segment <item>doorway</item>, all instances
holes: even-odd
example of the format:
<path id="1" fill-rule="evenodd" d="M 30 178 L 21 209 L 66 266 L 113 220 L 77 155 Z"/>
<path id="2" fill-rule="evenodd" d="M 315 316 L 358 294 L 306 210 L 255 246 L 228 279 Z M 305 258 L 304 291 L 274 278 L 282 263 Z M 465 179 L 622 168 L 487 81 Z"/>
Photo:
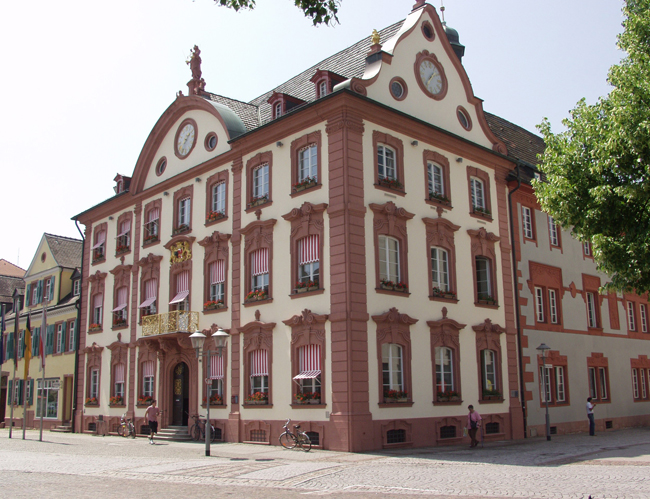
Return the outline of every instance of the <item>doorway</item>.
<path id="1" fill-rule="evenodd" d="M 188 367 L 184 362 L 180 362 L 174 367 L 173 372 L 172 388 L 173 392 L 172 397 L 173 402 L 172 413 L 172 419 L 171 424 L 175 426 L 187 426 L 188 422 L 189 400 L 189 371 Z"/>
<path id="2" fill-rule="evenodd" d="M 62 423 L 68 423 L 71 421 L 72 413 L 72 404 L 73 380 L 72 376 L 67 376 L 67 374 L 64 378 L 63 404 Z"/>
<path id="3" fill-rule="evenodd" d="M 7 376 L 2 376 L 0 379 L 0 422 L 4 422 L 6 413 L 7 384 Z"/>

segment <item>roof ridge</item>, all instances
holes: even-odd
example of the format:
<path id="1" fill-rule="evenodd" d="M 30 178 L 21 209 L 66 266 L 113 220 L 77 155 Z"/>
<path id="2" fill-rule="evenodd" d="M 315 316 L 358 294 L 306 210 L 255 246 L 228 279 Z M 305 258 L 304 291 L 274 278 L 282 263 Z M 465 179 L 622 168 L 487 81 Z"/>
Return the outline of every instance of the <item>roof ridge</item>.
<path id="1" fill-rule="evenodd" d="M 248 102 L 233 98 L 219 94 L 212 92 L 205 91 L 205 93 L 211 95 L 234 101 L 243 104 L 248 105 L 257 108 L 260 107 L 254 104 L 250 104 L 250 102 Z"/>
<path id="2" fill-rule="evenodd" d="M 53 237 L 68 240 L 73 242 L 77 242 L 81 243 L 84 241 L 81 239 L 77 239 L 67 236 L 62 236 L 54 234 L 46 233 L 43 234 L 46 236 Z"/>

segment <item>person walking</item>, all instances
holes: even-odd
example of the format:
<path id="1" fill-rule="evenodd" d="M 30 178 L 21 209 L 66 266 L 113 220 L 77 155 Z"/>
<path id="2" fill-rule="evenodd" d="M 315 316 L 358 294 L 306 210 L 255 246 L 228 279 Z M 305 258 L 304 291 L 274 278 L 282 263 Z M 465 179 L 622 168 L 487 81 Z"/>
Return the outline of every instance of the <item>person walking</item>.
<path id="1" fill-rule="evenodd" d="M 146 409 L 145 416 L 145 422 L 149 421 L 148 422 L 150 430 L 149 444 L 154 444 L 153 439 L 158 430 L 158 416 L 161 412 L 159 408 L 156 407 L 156 400 L 153 400 L 150 406 Z"/>
<path id="2" fill-rule="evenodd" d="M 589 436 L 595 436 L 595 418 L 593 410 L 597 404 L 592 403 L 592 397 L 588 397 L 586 407 L 587 414 L 589 422 Z"/>
<path id="3" fill-rule="evenodd" d="M 468 406 L 469 411 L 468 415 L 467 424 L 468 432 L 471 439 L 471 443 L 470 448 L 473 448 L 477 446 L 479 442 L 476 438 L 477 430 L 481 427 L 481 423 L 482 419 L 479 413 L 475 411 L 473 405 Z"/>

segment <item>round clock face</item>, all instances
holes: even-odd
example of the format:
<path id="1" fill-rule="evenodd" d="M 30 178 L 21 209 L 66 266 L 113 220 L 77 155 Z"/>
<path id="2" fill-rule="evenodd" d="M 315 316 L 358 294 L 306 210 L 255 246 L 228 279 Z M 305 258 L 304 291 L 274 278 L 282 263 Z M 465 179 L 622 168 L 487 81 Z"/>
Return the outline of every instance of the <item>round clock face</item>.
<path id="1" fill-rule="evenodd" d="M 177 145 L 177 150 L 180 156 L 186 156 L 190 151 L 194 143 L 195 137 L 195 131 L 193 125 L 189 123 L 187 123 L 180 132 L 178 136 Z"/>
<path id="2" fill-rule="evenodd" d="M 421 81 L 426 89 L 433 95 L 437 95 L 443 90 L 443 78 L 438 68 L 432 61 L 425 59 L 420 63 L 419 72 Z"/>

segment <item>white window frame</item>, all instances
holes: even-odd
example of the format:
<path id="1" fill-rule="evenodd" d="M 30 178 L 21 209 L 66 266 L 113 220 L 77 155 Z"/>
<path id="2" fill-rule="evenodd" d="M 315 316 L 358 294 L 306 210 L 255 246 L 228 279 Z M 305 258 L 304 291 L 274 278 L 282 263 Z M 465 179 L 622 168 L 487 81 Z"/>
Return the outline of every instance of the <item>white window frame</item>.
<path id="1" fill-rule="evenodd" d="M 382 351 L 382 385 L 384 391 L 391 390 L 404 391 L 404 369 L 403 348 L 401 345 L 393 343 L 384 343 L 381 345 Z M 388 383 L 386 383 L 385 377 L 388 376 Z"/>
<path id="2" fill-rule="evenodd" d="M 49 279 L 45 279 L 45 287 L 43 296 L 44 300 L 44 301 L 48 299 L 49 299 L 51 293 L 50 290 L 52 286 L 52 278 L 47 278 Z"/>
<path id="3" fill-rule="evenodd" d="M 61 324 L 57 324 L 56 341 L 55 346 L 54 353 L 63 353 L 63 349 L 64 345 L 62 345 L 63 333 L 64 323 L 59 323 Z"/>
<path id="4" fill-rule="evenodd" d="M 597 319 L 595 297 L 593 292 L 586 292 L 587 307 L 588 315 L 588 323 L 589 327 L 596 328 L 598 327 L 598 323 Z"/>
<path id="5" fill-rule="evenodd" d="M 540 287 L 534 287 L 535 293 L 536 314 L 537 322 L 545 322 L 544 305 L 544 290 Z"/>
<path id="6" fill-rule="evenodd" d="M 628 329 L 631 331 L 636 331 L 636 322 L 634 306 L 634 302 L 630 301 L 627 301 L 627 309 Z"/>
<path id="7" fill-rule="evenodd" d="M 589 383 L 589 394 L 592 399 L 598 399 L 598 383 L 596 373 L 596 367 L 588 367 Z"/>
<path id="8" fill-rule="evenodd" d="M 427 166 L 428 192 L 443 196 L 445 195 L 444 176 L 443 168 L 439 165 L 428 161 Z"/>
<path id="9" fill-rule="evenodd" d="M 550 322 L 553 324 L 558 324 L 559 322 L 558 316 L 557 299 L 557 292 L 553 289 L 548 289 L 549 304 L 549 308 Z"/>
<path id="10" fill-rule="evenodd" d="M 220 213 L 225 214 L 226 183 L 223 181 L 212 186 L 212 194 L 211 211 Z"/>
<path id="11" fill-rule="evenodd" d="M 298 273 L 298 280 L 305 283 L 312 282 L 320 282 L 320 277 L 319 261 L 309 263 L 300 265 L 299 264 Z"/>
<path id="12" fill-rule="evenodd" d="M 278 118 L 282 116 L 282 104 L 283 103 L 279 102 L 275 104 L 274 109 L 275 114 L 275 118 Z"/>
<path id="13" fill-rule="evenodd" d="M 143 389 L 142 393 L 143 397 L 153 397 L 154 393 L 154 379 L 155 379 L 154 375 L 143 375 Z"/>
<path id="14" fill-rule="evenodd" d="M 522 221 L 524 237 L 528 239 L 533 239 L 533 233 L 532 218 L 531 209 L 526 206 L 522 206 Z"/>
<path id="15" fill-rule="evenodd" d="M 320 82 L 319 87 L 319 97 L 323 97 L 327 95 L 328 93 L 327 84 L 327 80 L 324 80 Z"/>
<path id="16" fill-rule="evenodd" d="M 552 246 L 559 247 L 559 241 L 557 224 L 554 219 L 554 218 L 549 215 L 548 217 L 549 231 L 550 241 Z"/>
<path id="17" fill-rule="evenodd" d="M 637 368 L 633 368 L 632 370 L 633 384 L 633 395 L 635 399 L 639 399 L 640 398 L 639 389 L 639 381 L 638 379 L 639 373 Z"/>
<path id="18" fill-rule="evenodd" d="M 395 283 L 401 281 L 400 254 L 400 242 L 398 239 L 384 235 L 380 235 L 378 238 L 378 244 L 380 280 L 386 279 Z M 384 269 L 382 272 L 382 265 Z M 390 247 L 392 245 L 395 247 Z"/>
<path id="19" fill-rule="evenodd" d="M 639 305 L 640 310 L 640 314 L 641 332 L 643 333 L 647 333 L 648 331 L 647 318 L 647 307 L 644 303 Z"/>
<path id="20" fill-rule="evenodd" d="M 540 376 L 540 387 L 541 403 L 547 403 L 545 402 L 551 403 L 553 402 L 552 393 L 553 393 L 551 379 L 552 381 L 552 374 L 553 367 L 549 365 L 542 365 L 539 370 Z"/>
<path id="21" fill-rule="evenodd" d="M 377 144 L 377 154 L 378 178 L 380 179 L 397 180 L 397 159 L 396 161 L 397 154 L 394 149 L 384 144 Z"/>
<path id="22" fill-rule="evenodd" d="M 455 391 L 454 360 L 454 351 L 448 347 L 435 347 L 436 365 L 436 390 L 444 392 L 447 390 Z M 447 352 L 449 356 L 449 361 L 447 366 L 445 366 L 445 355 Z M 445 380 L 446 375 L 450 375 L 451 381 L 448 385 Z M 440 384 L 438 381 L 440 379 Z"/>
<path id="23" fill-rule="evenodd" d="M 269 273 L 266 273 L 255 276 L 252 276 L 251 289 L 252 291 L 263 290 L 267 289 L 269 285 Z"/>
<path id="24" fill-rule="evenodd" d="M 436 247 L 430 247 L 431 260 L 432 280 L 432 287 L 438 287 L 442 292 L 447 292 L 450 290 L 449 279 L 449 258 L 447 250 Z"/>
<path id="25" fill-rule="evenodd" d="M 608 400 L 607 379 L 607 373 L 606 368 L 602 367 L 598 367 L 599 385 L 599 400 Z"/>
<path id="26" fill-rule="evenodd" d="M 79 296 L 81 291 L 81 281 L 78 279 L 76 279 L 73 284 L 73 296 Z"/>
<path id="27" fill-rule="evenodd" d="M 483 390 L 499 390 L 497 378 L 497 356 L 495 350 L 486 349 L 482 351 L 483 362 L 482 363 L 482 368 Z"/>
<path id="28" fill-rule="evenodd" d="M 45 379 L 45 385 L 43 389 L 42 380 L 38 379 L 36 387 L 37 397 L 35 411 L 35 417 L 39 417 L 44 407 L 45 410 L 45 414 L 43 414 L 44 419 L 57 419 L 58 407 L 58 395 L 59 390 L 54 390 L 53 386 L 55 382 L 60 382 L 60 378 L 52 378 L 50 379 Z M 50 402 L 50 397 L 55 400 L 54 410 L 50 411 L 51 407 Z M 43 401 L 45 401 L 45 407 L 42 406 Z"/>
<path id="29" fill-rule="evenodd" d="M 486 299 L 481 296 L 488 296 L 494 299 L 496 298 L 492 295 L 491 276 L 491 260 L 486 257 L 479 256 L 475 257 L 476 273 L 476 281 L 477 299 Z M 480 270 L 479 266 L 479 262 L 485 262 L 485 268 Z M 482 283 L 484 283 L 487 290 L 485 293 L 481 291 L 482 287 Z M 484 276 L 479 275 L 480 273 L 484 273 Z"/>
<path id="30" fill-rule="evenodd" d="M 646 375 L 646 370 L 642 368 L 638 370 L 641 378 L 641 394 L 643 399 L 646 399 L 647 397 Z"/>
<path id="31" fill-rule="evenodd" d="M 99 369 L 96 368 L 91 370 L 90 377 L 90 384 L 89 397 L 99 399 Z"/>
<path id="32" fill-rule="evenodd" d="M 485 187 L 483 182 L 481 179 L 474 177 L 470 177 L 471 192 L 471 196 L 472 206 L 474 209 L 479 208 L 484 210 L 486 209 L 485 198 Z"/>
<path id="33" fill-rule="evenodd" d="M 75 337 L 76 320 L 74 320 L 69 323 L 68 332 L 68 343 L 67 350 L 71 352 L 72 351 L 74 351 L 75 341 Z"/>
<path id="34" fill-rule="evenodd" d="M 555 388 L 556 402 L 566 402 L 565 374 L 563 366 L 554 366 L 555 382 Z"/>
<path id="35" fill-rule="evenodd" d="M 585 256 L 591 256 L 591 245 L 590 243 L 586 241 L 587 242 L 583 242 L 583 251 Z"/>
<path id="36" fill-rule="evenodd" d="M 318 152 L 316 144 L 311 144 L 299 150 L 298 155 L 298 163 L 299 167 L 298 176 L 298 181 L 302 182 L 308 177 L 318 181 Z"/>
<path id="37" fill-rule="evenodd" d="M 178 210 L 179 210 L 178 215 L 178 226 L 184 225 L 189 227 L 190 225 L 191 201 L 191 197 L 185 197 L 179 201 Z"/>
<path id="38" fill-rule="evenodd" d="M 268 162 L 258 166 L 253 169 L 252 176 L 253 189 L 252 193 L 254 198 L 261 198 L 265 196 L 269 197 L 269 166 Z"/>
<path id="39" fill-rule="evenodd" d="M 251 384 L 251 395 L 257 392 L 268 393 L 269 389 L 269 379 L 268 375 L 262 375 L 258 376 L 250 376 Z"/>

